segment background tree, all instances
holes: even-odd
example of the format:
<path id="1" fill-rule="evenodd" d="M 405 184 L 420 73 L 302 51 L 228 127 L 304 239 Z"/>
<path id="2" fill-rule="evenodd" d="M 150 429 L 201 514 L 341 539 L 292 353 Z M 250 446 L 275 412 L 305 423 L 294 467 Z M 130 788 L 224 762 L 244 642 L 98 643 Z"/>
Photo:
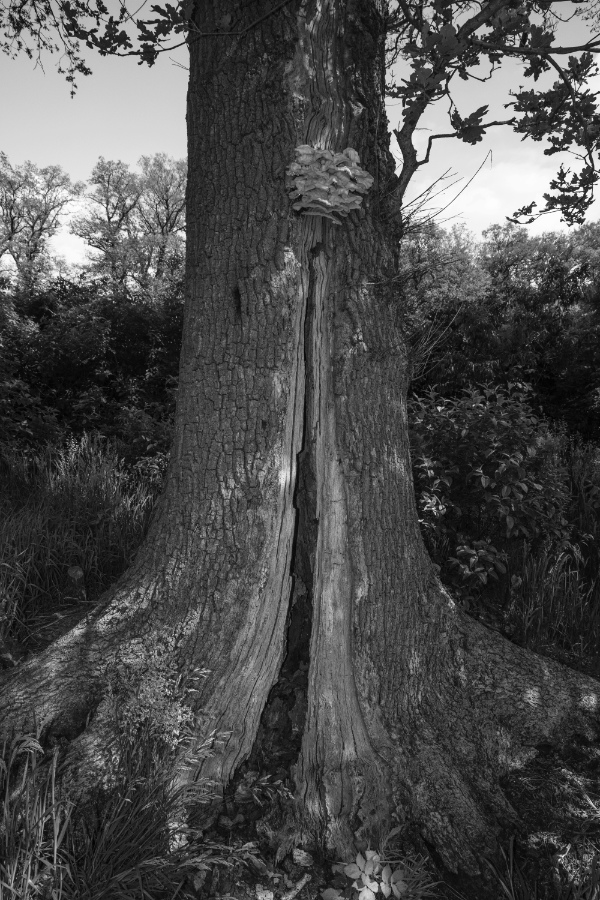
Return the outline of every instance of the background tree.
<path id="1" fill-rule="evenodd" d="M 435 385 L 447 397 L 457 397 L 466 385 L 530 383 L 542 411 L 556 421 L 565 421 L 570 431 L 594 440 L 598 433 L 598 385 L 597 242 L 597 227 L 586 225 L 567 234 L 548 233 L 532 238 L 524 229 L 509 223 L 485 230 L 482 243 L 459 246 L 441 228 L 404 241 L 405 276 L 400 289 L 411 312 L 407 323 L 415 364 L 415 386 L 419 392 Z"/>
<path id="2" fill-rule="evenodd" d="M 152 273 L 153 278 L 159 281 L 164 277 L 177 271 L 183 263 L 184 251 L 185 217 L 185 195 L 187 175 L 187 160 L 174 160 L 161 153 L 153 156 L 144 156 L 140 158 L 142 192 L 137 210 L 141 245 L 146 245 L 147 262 L 144 270 Z"/>
<path id="3" fill-rule="evenodd" d="M 144 56 L 152 62 L 158 42 L 173 28 L 190 30 L 189 153 L 186 310 L 174 444 L 164 493 L 145 541 L 130 569 L 88 617 L 36 659 L 20 667 L 2 687 L 3 729 L 42 726 L 44 741 L 67 741 L 70 764 L 93 782 L 106 764 L 115 729 L 115 702 L 132 723 L 146 719 L 167 735 L 175 725 L 164 703 L 199 666 L 209 671 L 189 705 L 198 738 L 214 731 L 223 737 L 216 754 L 199 769 L 225 784 L 252 749 L 262 712 L 282 665 L 288 615 L 311 609 L 307 713 L 295 775 L 302 834 L 346 854 L 357 841 L 374 839 L 393 819 L 413 823 L 449 868 L 478 872 L 478 855 L 493 851 L 499 825 L 514 820 L 499 780 L 538 744 L 563 742 L 573 733 L 593 734 L 598 722 L 598 682 L 517 647 L 460 611 L 438 581 L 420 537 L 410 466 L 405 398 L 410 374 L 396 283 L 404 192 L 419 164 L 412 139 L 428 105 L 450 95 L 454 76 L 469 78 L 483 57 L 495 68 L 505 54 L 525 58 L 528 76 L 557 67 L 561 78 L 550 91 L 517 93 L 518 130 L 582 150 L 583 167 L 574 180 L 559 172 L 548 207 L 560 206 L 569 222 L 584 215 L 594 184 L 595 106 L 584 84 L 593 67 L 584 52 L 564 69 L 556 61 L 551 4 L 488 2 L 474 11 L 468 3 L 401 4 L 395 11 L 377 1 L 219 3 L 155 9 L 157 20 L 139 24 Z M 397 177 L 383 122 L 384 41 L 391 31 L 410 72 L 393 93 L 404 101 L 404 123 L 396 133 L 404 164 Z M 132 41 L 114 18 L 98 33 L 82 17 L 93 4 L 63 4 L 60 23 L 67 33 L 104 49 L 127 49 Z M 476 142 L 487 126 L 484 108 L 462 117 L 451 103 L 452 136 Z"/>
<path id="4" fill-rule="evenodd" d="M 13 166 L 4 152 L 0 152 L 0 256 L 9 255 L 15 264 L 20 285 L 25 291 L 34 288 L 49 270 L 48 240 L 56 234 L 61 222 L 61 216 L 83 189 L 83 184 L 72 183 L 70 178 L 58 165 L 40 168 L 28 161 L 20 166 Z"/>
<path id="5" fill-rule="evenodd" d="M 99 274 L 106 274 L 115 285 L 133 284 L 146 289 L 170 273 L 174 273 L 181 264 L 183 255 L 182 235 L 185 227 L 185 192 L 186 164 L 184 160 L 176 161 L 163 154 L 157 154 L 152 157 L 142 157 L 140 161 L 141 174 L 135 173 L 123 161 L 107 161 L 101 158 L 94 168 L 90 180 L 93 190 L 88 196 L 90 208 L 88 212 L 77 217 L 71 225 L 71 231 L 85 241 L 97 254 L 90 257 L 92 268 Z"/>
<path id="6" fill-rule="evenodd" d="M 130 171 L 129 166 L 121 161 L 107 161 L 101 156 L 92 172 L 90 180 L 93 190 L 88 196 L 91 208 L 87 215 L 76 217 L 71 226 L 71 231 L 86 242 L 94 250 L 99 251 L 100 256 L 94 264 L 98 271 L 106 273 L 115 285 L 124 284 L 133 261 L 130 244 L 133 227 L 133 214 L 138 204 L 141 192 L 138 177 Z"/>

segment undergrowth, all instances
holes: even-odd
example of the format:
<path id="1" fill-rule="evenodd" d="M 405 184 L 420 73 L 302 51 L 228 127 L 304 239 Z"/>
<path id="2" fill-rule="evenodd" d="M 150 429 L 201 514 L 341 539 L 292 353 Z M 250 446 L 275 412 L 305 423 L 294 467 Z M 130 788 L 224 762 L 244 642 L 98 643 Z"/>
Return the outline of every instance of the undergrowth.
<path id="1" fill-rule="evenodd" d="M 462 401 L 442 401 L 435 395 L 418 403 L 415 479 L 424 536 L 433 558 L 461 606 L 476 614 L 481 603 L 494 607 L 507 636 L 525 646 L 551 654 L 557 649 L 578 657 L 593 656 L 600 644 L 600 456 L 593 445 L 572 443 L 538 422 L 527 407 L 527 399 L 472 390 Z M 187 827 L 185 809 L 191 798 L 200 803 L 210 796 L 210 785 L 194 785 L 194 799 L 174 780 L 173 748 L 158 745 L 144 723 L 122 730 L 113 782 L 81 803 L 62 781 L 58 755 L 45 753 L 36 736 L 21 737 L 3 746 L 0 761 L 0 900 L 157 900 L 195 897 L 211 867 L 246 863 L 257 852 L 247 837 L 236 846 L 216 843 Z M 18 453 L 5 446 L 0 456 L 0 648 L 12 640 L 35 644 L 35 637 L 60 611 L 83 601 L 93 603 L 132 561 L 145 533 L 165 473 L 162 456 L 128 469 L 112 446 L 99 437 L 85 436 L 56 448 Z M 501 865 L 491 869 L 499 897 L 517 900 L 600 900 L 600 862 L 595 844 L 580 871 L 568 873 L 549 895 L 521 871 L 511 842 Z M 367 858 L 338 865 L 339 885 L 329 889 L 329 896 L 418 896 L 418 886 L 405 859 L 386 864 L 382 856 L 367 872 Z M 519 432 L 523 446 L 512 447 L 509 439 Z M 494 428 L 487 435 L 481 424 L 489 419 Z M 76 587 L 73 571 L 82 573 Z"/>
<path id="2" fill-rule="evenodd" d="M 596 576 L 591 578 L 586 574 L 587 563 L 579 545 L 565 542 L 560 548 L 542 547 L 535 554 L 529 555 L 525 546 L 518 574 L 513 574 L 509 601 L 506 611 L 506 619 L 514 625 L 516 639 L 527 648 L 542 650 L 555 644 L 583 658 L 595 653 L 600 645 L 600 579 Z"/>
<path id="3" fill-rule="evenodd" d="M 192 741 L 182 742 L 178 749 L 178 768 L 170 750 L 154 740 L 150 729 L 142 727 L 133 732 L 125 729 L 117 740 L 118 751 L 110 782 L 83 799 L 73 799 L 69 783 L 62 779 L 57 750 L 45 755 L 36 735 L 23 736 L 3 745 L 0 757 L 0 900 L 177 900 L 196 896 L 193 885 L 201 874 L 214 867 L 245 863 L 252 854 L 252 847 L 237 848 L 200 840 L 202 835 L 186 824 L 186 809 L 210 801 L 213 796 L 208 781 L 178 784 L 178 774 L 187 767 L 194 767 L 210 750 L 210 740 L 191 753 Z"/>
<path id="4" fill-rule="evenodd" d="M 485 609 L 508 636 L 526 647 L 547 652 L 552 648 L 580 657 L 593 655 L 600 645 L 600 460 L 598 446 L 568 437 L 564 429 L 535 414 L 530 386 L 515 383 L 507 388 L 482 386 L 466 388 L 459 398 L 445 399 L 434 389 L 411 399 L 411 439 L 415 487 L 421 528 L 427 548 L 444 582 L 463 609 L 477 616 Z"/>
<path id="5" fill-rule="evenodd" d="M 530 886 L 515 858 L 514 839 L 510 839 L 507 850 L 501 850 L 503 865 L 499 870 L 488 861 L 485 861 L 492 872 L 500 893 L 500 897 L 506 900 L 539 900 L 537 885 Z M 588 869 L 580 879 L 567 878 L 566 883 L 562 884 L 557 880 L 555 887 L 555 894 L 556 900 L 600 900 L 600 855 L 596 852 L 592 858 Z"/>
<path id="6" fill-rule="evenodd" d="M 3 449 L 0 476 L 0 644 L 10 638 L 25 641 L 62 608 L 81 600 L 80 592 L 74 593 L 69 569 L 81 568 L 86 601 L 93 602 L 130 563 L 145 534 L 151 511 L 161 485 L 160 477 L 127 470 L 112 447 L 97 437 L 84 435 L 80 440 L 71 439 L 62 447 L 44 449 L 33 455 Z"/>

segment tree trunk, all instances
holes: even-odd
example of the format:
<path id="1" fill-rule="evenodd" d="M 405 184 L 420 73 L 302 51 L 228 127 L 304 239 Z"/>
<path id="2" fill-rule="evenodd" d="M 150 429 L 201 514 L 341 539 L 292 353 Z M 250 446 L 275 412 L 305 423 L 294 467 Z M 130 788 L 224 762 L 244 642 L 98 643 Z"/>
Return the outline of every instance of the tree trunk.
<path id="1" fill-rule="evenodd" d="M 413 495 L 406 420 L 408 362 L 402 334 L 402 311 L 392 289 L 396 249 L 391 192 L 394 181 L 383 102 L 383 20 L 380 0 L 295 0 L 271 14 L 272 0 L 204 2 L 195 22 L 201 31 L 238 31 L 266 17 L 241 35 L 192 39 L 188 104 L 189 164 L 187 231 L 187 296 L 175 438 L 166 488 L 136 562 L 90 616 L 4 683 L 0 701 L 3 731 L 40 724 L 45 740 L 68 740 L 70 757 L 98 777 L 114 727 L 115 700 L 132 720 L 151 715 L 167 734 L 186 711 L 176 700 L 178 679 L 198 668 L 208 670 L 194 702 L 198 738 L 217 731 L 219 749 L 200 771 L 224 785 L 251 750 L 265 703 L 282 664 L 293 579 L 307 588 L 313 608 L 307 717 L 296 775 L 299 808 L 313 836 L 344 855 L 361 839 L 374 843 L 391 822 L 414 822 L 450 868 L 477 872 L 477 856 L 492 849 L 499 824 L 513 817 L 497 780 L 542 742 L 560 741 L 575 731 L 590 734 L 597 723 L 600 684 L 508 643 L 459 611 L 439 584 L 422 545 Z M 339 151 L 352 146 L 375 181 L 361 208 L 341 224 L 293 212 L 284 181 L 286 169 L 300 144 Z"/>

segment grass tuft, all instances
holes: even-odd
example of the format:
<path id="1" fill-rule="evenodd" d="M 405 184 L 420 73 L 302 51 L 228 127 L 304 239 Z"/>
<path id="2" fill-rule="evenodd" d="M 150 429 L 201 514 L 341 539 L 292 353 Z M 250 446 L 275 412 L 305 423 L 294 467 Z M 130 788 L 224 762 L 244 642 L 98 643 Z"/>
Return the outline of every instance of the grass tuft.
<path id="1" fill-rule="evenodd" d="M 97 437 L 84 435 L 80 440 L 71 439 L 60 449 L 48 448 L 36 456 L 3 450 L 4 465 L 0 474 L 0 645 L 10 638 L 24 641 L 32 637 L 60 609 L 85 599 L 92 603 L 129 565 L 144 536 L 161 483 L 127 470 L 113 448 Z M 83 572 L 80 587 L 76 590 L 68 571 L 77 568 Z"/>
<path id="2" fill-rule="evenodd" d="M 555 645 L 583 657 L 594 653 L 600 644 L 600 580 L 598 576 L 590 578 L 587 570 L 587 563 L 578 545 L 565 542 L 561 550 L 551 547 L 543 547 L 535 554 L 525 556 L 518 576 L 513 576 L 513 586 L 507 613 L 508 620 L 515 625 L 517 639 L 525 646 L 536 650 Z"/>
<path id="3" fill-rule="evenodd" d="M 197 834 L 185 824 L 186 808 L 212 799 L 210 786 L 206 781 L 180 786 L 172 754 L 149 737 L 143 727 L 134 733 L 122 733 L 118 741 L 117 762 L 109 788 L 98 789 L 93 796 L 76 804 L 69 799 L 68 788 L 60 782 L 56 751 L 48 761 L 36 737 L 26 736 L 4 745 L 0 760 L 0 900 L 158 900 L 190 897 L 194 875 L 213 864 L 230 864 L 225 847 L 202 847 Z M 191 756 L 183 744 L 180 749 L 184 764 L 191 765 L 208 752 L 209 742 Z"/>

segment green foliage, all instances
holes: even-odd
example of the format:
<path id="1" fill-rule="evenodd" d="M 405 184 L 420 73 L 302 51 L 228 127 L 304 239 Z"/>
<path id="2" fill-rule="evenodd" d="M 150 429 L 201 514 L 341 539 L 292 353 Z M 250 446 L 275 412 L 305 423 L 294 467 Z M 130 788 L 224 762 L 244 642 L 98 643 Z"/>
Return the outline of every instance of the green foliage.
<path id="1" fill-rule="evenodd" d="M 538 900 L 537 887 L 530 888 L 515 858 L 514 839 L 511 837 L 507 854 L 502 848 L 501 852 L 504 865 L 504 871 L 499 871 L 488 859 L 483 861 L 491 871 L 500 890 L 500 897 L 510 900 Z M 569 878 L 566 885 L 561 884 L 557 887 L 556 900 L 598 900 L 600 896 L 600 859 L 596 853 L 592 860 L 589 873 L 581 879 L 575 880 Z"/>
<path id="2" fill-rule="evenodd" d="M 45 406 L 40 397 L 33 394 L 31 386 L 21 379 L 7 377 L 0 384 L 0 431 L 6 444 L 11 446 L 28 445 L 38 445 L 57 440 L 61 434 L 57 419 L 56 411 Z"/>
<path id="3" fill-rule="evenodd" d="M 72 201 L 81 194 L 83 187 L 82 183 L 73 184 L 67 174 L 58 166 L 39 167 L 28 161 L 19 166 L 12 166 L 6 154 L 0 151 L 0 260 L 6 255 L 10 258 L 17 272 L 18 284 L 25 289 L 32 289 L 45 279 L 55 266 L 47 250 L 48 241 L 59 229 L 61 216 Z"/>
<path id="4" fill-rule="evenodd" d="M 70 231 L 85 240 L 91 251 L 87 267 L 94 275 L 107 277 L 112 284 L 139 288 L 154 295 L 165 291 L 168 282 L 181 273 L 185 242 L 185 194 L 187 171 L 187 160 L 175 160 L 161 153 L 151 156 L 142 156 L 138 162 L 141 172 L 131 171 L 126 163 L 100 158 L 94 167 L 89 182 L 92 189 L 88 195 L 86 209 L 70 223 Z"/>
<path id="5" fill-rule="evenodd" d="M 195 721 L 191 704 L 192 695 L 198 692 L 196 686 L 208 672 L 199 668 L 182 676 L 176 661 L 176 638 L 166 639 L 162 637 L 153 641 L 149 635 L 131 642 L 126 658 L 113 665 L 107 673 L 109 688 L 107 699 L 119 724 L 119 731 L 136 734 L 142 729 L 151 737 L 153 742 L 174 752 L 189 733 Z"/>
<path id="6" fill-rule="evenodd" d="M 69 871 L 66 850 L 66 839 L 72 811 L 72 804 L 57 794 L 57 753 L 53 754 L 49 764 L 44 768 L 39 761 L 43 750 L 34 736 L 25 736 L 3 745 L 0 761 L 0 898 L 8 900 L 28 900 L 35 897 L 59 898 L 61 886 Z"/>
<path id="7" fill-rule="evenodd" d="M 177 770 L 172 763 L 172 758 L 154 739 L 153 732 L 142 725 L 135 729 L 127 729 L 120 734 L 110 787 L 98 789 L 93 798 L 80 807 L 69 834 L 69 876 L 63 888 L 64 898 L 76 898 L 128 900 L 142 896 L 146 898 L 184 896 L 190 895 L 185 886 L 195 854 L 189 844 L 194 835 L 185 823 L 186 804 L 207 802 L 211 795 L 206 782 L 183 787 L 177 786 Z"/>
<path id="8" fill-rule="evenodd" d="M 598 537 L 600 533 L 600 458 L 596 446 L 569 439 L 531 408 L 532 394 L 528 386 L 512 385 L 507 388 L 467 388 L 459 399 L 444 399 L 434 389 L 410 400 L 413 468 L 421 528 L 430 554 L 444 581 L 465 608 L 478 607 L 483 600 L 500 608 L 514 638 L 525 645 L 539 650 L 553 644 L 583 655 L 593 653 L 600 636 L 600 580 L 598 576 Z"/>
<path id="9" fill-rule="evenodd" d="M 133 172 L 123 163 L 99 159 L 90 179 L 92 189 L 87 208 L 71 224 L 72 230 L 84 237 L 93 253 L 78 278 L 52 274 L 57 267 L 45 252 L 48 239 L 57 231 L 65 206 L 82 192 L 83 185 L 74 185 L 58 166 L 40 169 L 30 163 L 15 168 L 0 153 L 0 257 L 11 257 L 17 274 L 1 273 L 0 285 L 0 441 L 25 449 L 93 429 L 120 442 L 120 452 L 133 459 L 169 450 L 182 328 L 182 274 L 184 247 L 186 162 L 158 154 L 139 159 L 140 172 Z M 121 433 L 130 434 L 130 441 L 121 441 Z"/>
<path id="10" fill-rule="evenodd" d="M 595 156 L 600 135 L 597 95 L 587 87 L 597 71 L 593 58 L 599 46 L 595 39 L 581 45 L 564 64 L 564 50 L 559 50 L 561 20 L 552 2 L 493 3 L 483 4 L 475 14 L 466 3 L 439 3 L 433 0 L 422 5 L 402 4 L 388 11 L 388 33 L 394 37 L 388 42 L 389 65 L 403 60 L 402 77 L 387 86 L 387 94 L 401 99 L 404 110 L 402 127 L 395 133 L 404 159 L 399 181 L 404 189 L 419 166 L 428 161 L 433 142 L 438 138 L 454 137 L 471 144 L 478 143 L 492 126 L 509 125 L 517 132 L 536 141 L 546 141 L 545 155 L 567 150 L 581 162 L 576 172 L 561 166 L 544 197 L 546 207 L 534 214 L 536 201 L 529 203 L 514 214 L 514 221 L 526 215 L 529 221 L 546 212 L 558 209 L 569 224 L 582 222 L 594 196 L 594 188 L 598 180 Z M 523 61 L 522 75 L 537 82 L 540 74 L 555 69 L 560 75 L 550 89 L 543 89 L 539 83 L 529 90 L 521 84 L 511 94 L 511 101 L 505 105 L 515 114 L 502 121 L 489 121 L 486 105 L 462 116 L 458 111 L 453 80 L 457 76 L 466 82 L 475 77 L 476 66 L 488 67 L 487 81 L 506 56 Z M 430 136 L 425 156 L 419 160 L 414 150 L 414 133 L 427 109 L 442 98 L 447 99 L 451 131 Z M 595 13 L 580 8 L 584 19 L 593 18 Z"/>
<path id="11" fill-rule="evenodd" d="M 14 446 L 28 442 L 43 443 L 57 439 L 60 434 L 55 412 L 44 405 L 32 387 L 18 375 L 20 357 L 35 332 L 35 325 L 19 316 L 16 312 L 14 302 L 7 290 L 0 292 L 0 428 L 1 442 Z"/>
<path id="12" fill-rule="evenodd" d="M 511 576 L 510 597 L 506 612 L 508 620 L 514 624 L 516 639 L 525 646 L 538 649 L 557 644 L 583 656 L 594 655 L 600 643 L 600 580 L 597 569 L 590 577 L 589 566 L 578 545 L 567 542 L 559 549 L 552 546 L 544 547 L 534 555 L 523 552 L 515 568 L 518 573 Z"/>
<path id="13" fill-rule="evenodd" d="M 256 849 L 250 842 L 236 848 L 203 840 L 202 833 L 186 824 L 188 809 L 196 809 L 214 799 L 210 783 L 201 781 L 178 783 L 179 776 L 188 768 L 194 769 L 211 751 L 212 739 L 199 744 L 183 733 L 176 748 L 164 746 L 148 723 L 128 724 L 115 708 L 117 729 L 110 782 L 96 787 L 89 795 L 73 799 L 72 784 L 65 779 L 57 751 L 45 754 L 37 736 L 25 736 L 3 744 L 0 755 L 0 900 L 183 900 L 197 896 L 192 885 L 201 884 L 205 873 L 216 867 L 256 864 Z"/>

